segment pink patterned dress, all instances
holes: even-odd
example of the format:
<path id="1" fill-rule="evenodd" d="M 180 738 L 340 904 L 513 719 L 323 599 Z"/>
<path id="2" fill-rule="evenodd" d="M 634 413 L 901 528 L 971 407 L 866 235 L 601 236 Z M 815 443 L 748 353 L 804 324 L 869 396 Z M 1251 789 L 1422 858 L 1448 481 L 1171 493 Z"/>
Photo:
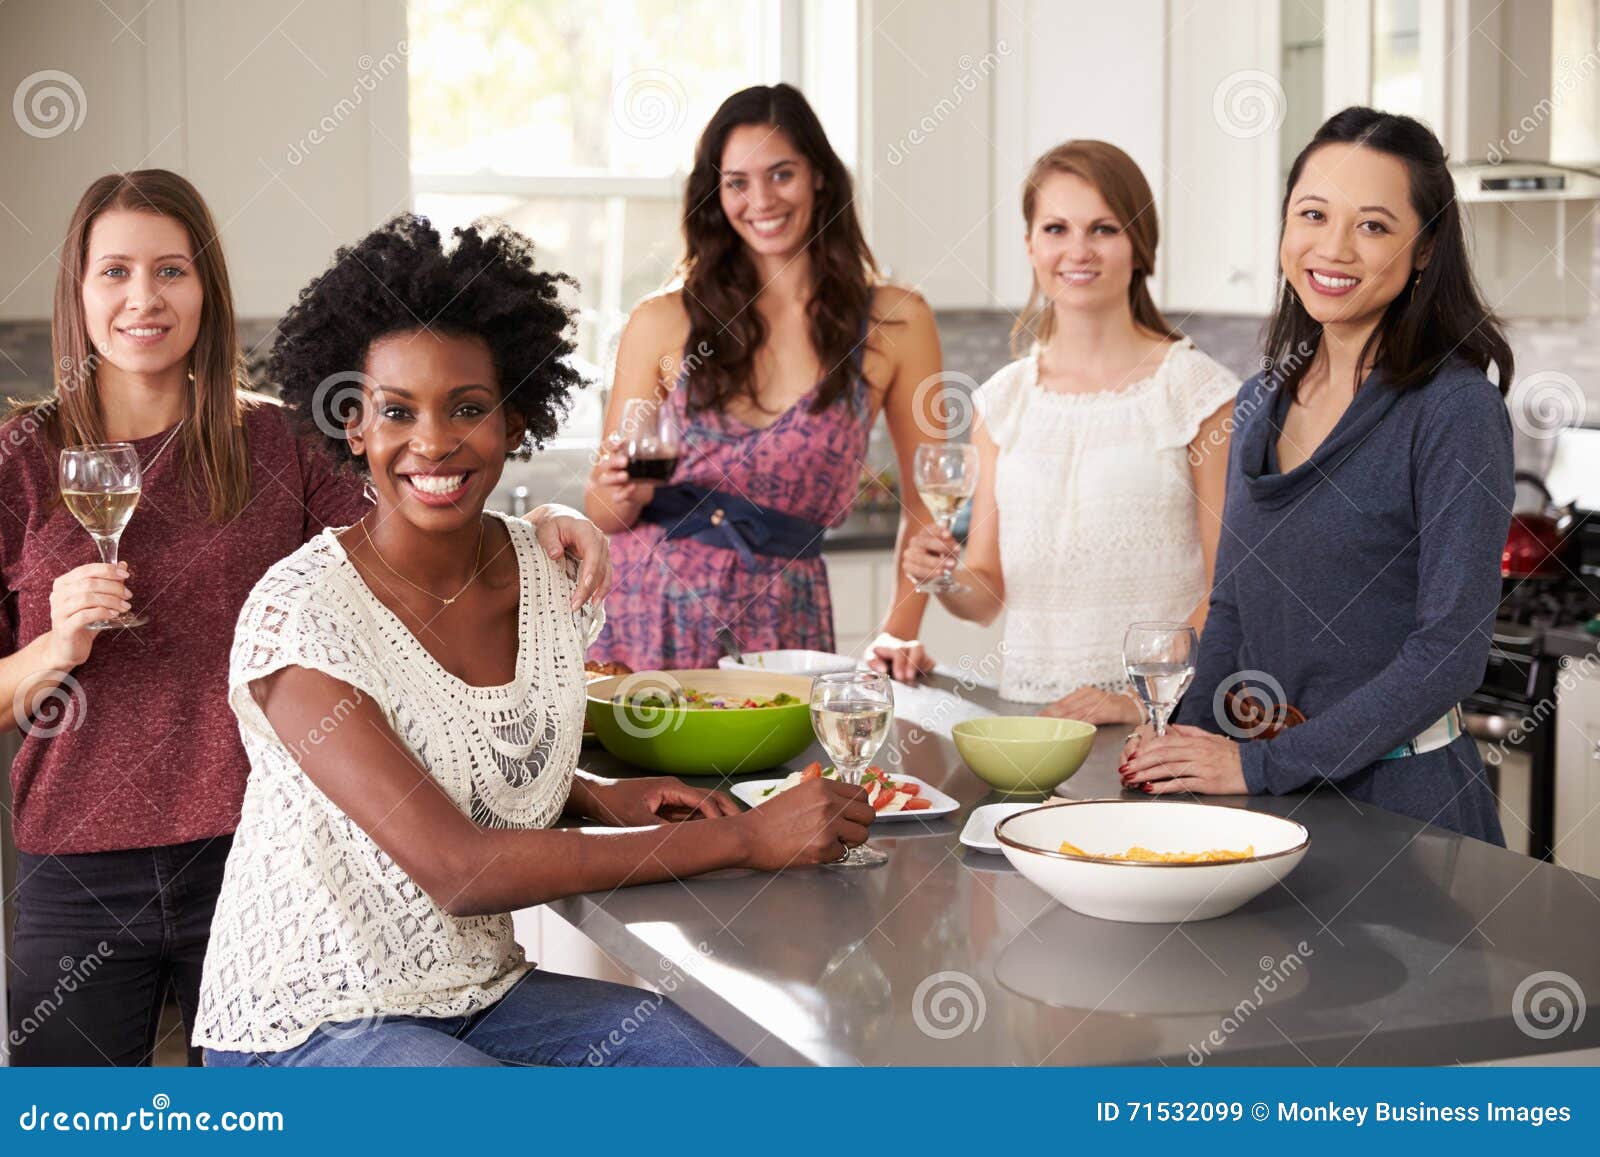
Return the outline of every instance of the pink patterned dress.
<path id="1" fill-rule="evenodd" d="M 606 623 L 588 658 L 625 663 L 634 670 L 712 668 L 722 653 L 715 632 L 726 626 L 746 651 L 786 648 L 834 649 L 832 607 L 825 561 L 820 557 L 793 559 L 757 554 L 749 564 L 732 548 L 707 545 L 692 538 L 667 539 L 662 525 L 643 521 L 610 539 L 616 582 L 605 603 Z M 816 386 L 768 427 L 753 427 L 716 410 L 687 411 L 687 388 L 673 390 L 670 399 L 682 424 L 686 451 L 670 482 L 695 484 L 738 495 L 777 511 L 831 527 L 846 519 L 856 496 L 873 418 L 867 384 L 858 375 L 851 406 L 843 395 L 823 413 L 810 413 Z"/>

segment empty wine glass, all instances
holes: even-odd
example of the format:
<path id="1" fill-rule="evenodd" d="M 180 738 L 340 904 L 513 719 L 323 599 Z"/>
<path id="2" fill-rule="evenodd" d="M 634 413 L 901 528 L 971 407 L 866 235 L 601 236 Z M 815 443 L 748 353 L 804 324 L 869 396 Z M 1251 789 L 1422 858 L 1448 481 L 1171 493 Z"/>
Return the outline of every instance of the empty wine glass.
<path id="1" fill-rule="evenodd" d="M 1184 622 L 1135 622 L 1127 628 L 1123 646 L 1123 660 L 1128 681 L 1145 707 L 1158 736 L 1166 734 L 1167 719 L 1193 678 L 1198 643 L 1195 630 Z"/>
<path id="2" fill-rule="evenodd" d="M 914 485 L 923 502 L 942 530 L 950 531 L 962 506 L 974 493 L 978 481 L 979 461 L 977 449 L 970 444 L 931 443 L 918 446 L 914 458 Z M 968 588 L 942 572 L 917 584 L 915 589 L 922 593 L 957 592 Z"/>
<path id="3" fill-rule="evenodd" d="M 893 716 L 893 695 L 889 676 L 873 671 L 853 671 L 820 676 L 812 682 L 810 705 L 813 727 L 821 745 L 832 759 L 842 781 L 859 787 L 864 772 L 887 736 Z M 887 862 L 887 854 L 866 844 L 849 849 L 843 858 L 830 866 L 851 867 L 871 866 Z"/>
<path id="4" fill-rule="evenodd" d="M 58 466 L 59 489 L 66 507 L 95 540 L 102 562 L 116 565 L 120 538 L 138 503 L 142 484 L 141 464 L 136 450 L 130 443 L 120 442 L 66 448 L 60 452 Z M 146 616 L 125 612 L 115 617 L 87 624 L 87 630 L 99 630 L 137 627 L 149 622 Z"/>

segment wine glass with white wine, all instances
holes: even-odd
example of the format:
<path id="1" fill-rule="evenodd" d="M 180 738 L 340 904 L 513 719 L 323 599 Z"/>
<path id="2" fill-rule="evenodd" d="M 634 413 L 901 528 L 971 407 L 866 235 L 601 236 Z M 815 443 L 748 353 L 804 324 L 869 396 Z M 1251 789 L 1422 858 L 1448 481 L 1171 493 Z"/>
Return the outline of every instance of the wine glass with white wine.
<path id="1" fill-rule="evenodd" d="M 863 774 L 887 736 L 893 716 L 893 696 L 889 676 L 873 671 L 853 671 L 820 676 L 812 681 L 810 707 L 814 730 L 822 747 L 833 760 L 841 781 L 860 787 Z M 845 856 L 829 866 L 860 867 L 886 863 L 888 854 L 865 844 L 849 849 Z"/>
<path id="2" fill-rule="evenodd" d="M 1123 656 L 1127 678 L 1135 693 L 1145 707 L 1157 735 L 1165 735 L 1168 717 L 1193 679 L 1198 642 L 1195 630 L 1184 622 L 1136 622 L 1129 626 L 1124 637 Z"/>
<path id="3" fill-rule="evenodd" d="M 66 507 L 95 540 L 103 563 L 117 564 L 120 538 L 138 503 L 142 486 L 141 464 L 135 448 L 130 443 L 108 443 L 62 449 L 59 458 L 59 488 Z M 125 612 L 115 617 L 88 624 L 87 629 L 96 630 L 138 627 L 149 621 L 147 616 Z"/>
<path id="4" fill-rule="evenodd" d="M 977 448 L 971 444 L 930 443 L 918 446 L 914 458 L 914 485 L 923 502 L 942 530 L 950 531 L 962 506 L 975 492 L 979 473 L 979 458 Z M 948 574 L 941 573 L 917 584 L 915 589 L 921 593 L 956 592 L 968 589 Z"/>

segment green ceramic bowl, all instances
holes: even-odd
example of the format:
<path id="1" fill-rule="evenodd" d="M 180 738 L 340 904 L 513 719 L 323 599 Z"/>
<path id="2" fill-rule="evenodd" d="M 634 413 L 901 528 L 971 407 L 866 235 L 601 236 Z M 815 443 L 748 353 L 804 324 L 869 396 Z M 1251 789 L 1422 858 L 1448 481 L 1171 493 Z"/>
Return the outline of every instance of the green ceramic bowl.
<path id="1" fill-rule="evenodd" d="M 1079 770 L 1092 746 L 1096 732 L 1094 725 L 1074 720 L 1034 716 L 1000 716 L 959 722 L 950 731 L 959 753 L 976 775 L 1002 793 L 1039 795 L 1049 793 Z"/>
<path id="2" fill-rule="evenodd" d="M 682 670 L 667 672 L 644 672 L 596 680 L 588 685 L 586 720 L 605 750 L 634 766 L 679 776 L 718 775 L 759 771 L 779 765 L 803 752 L 814 740 L 809 708 L 811 678 L 797 675 L 721 670 Z M 687 688 L 716 694 L 770 697 L 785 692 L 800 700 L 794 705 L 760 708 L 697 709 L 661 706 L 629 706 L 612 701 L 620 693 L 632 701 L 643 692 Z"/>

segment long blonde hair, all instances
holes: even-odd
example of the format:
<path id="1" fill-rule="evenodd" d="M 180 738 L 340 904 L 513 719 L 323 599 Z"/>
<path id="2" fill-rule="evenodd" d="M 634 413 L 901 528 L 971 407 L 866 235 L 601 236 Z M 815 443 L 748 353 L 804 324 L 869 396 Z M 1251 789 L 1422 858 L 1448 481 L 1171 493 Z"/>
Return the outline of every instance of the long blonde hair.
<path id="1" fill-rule="evenodd" d="M 1177 341 L 1184 335 L 1169 323 L 1150 296 L 1148 281 L 1154 272 L 1159 230 L 1153 195 L 1143 174 L 1132 158 L 1111 143 L 1095 140 L 1071 140 L 1048 150 L 1033 163 L 1023 186 L 1022 209 L 1025 222 L 1031 234 L 1040 186 L 1049 176 L 1059 173 L 1074 175 L 1096 187 L 1133 245 L 1133 273 L 1129 288 L 1129 303 L 1135 323 L 1144 328 Z M 1055 327 L 1051 303 L 1034 279 L 1027 302 L 1011 330 L 1013 353 L 1025 353 L 1030 346 L 1047 344 Z"/>
<path id="2" fill-rule="evenodd" d="M 15 404 L 9 416 L 34 416 L 54 448 L 106 441 L 105 426 L 96 372 L 100 359 L 94 349 L 81 298 L 92 224 L 105 212 L 118 208 L 173 218 L 186 228 L 194 254 L 193 270 L 203 290 L 202 314 L 190 361 L 192 383 L 186 420 L 177 445 L 191 494 L 207 496 L 210 521 L 221 524 L 235 517 L 249 501 L 251 484 L 244 412 L 261 399 L 245 390 L 247 380 L 237 341 L 231 289 L 214 220 L 202 197 L 189 181 L 167 170 L 154 169 L 102 176 L 88 187 L 74 211 L 61 250 L 60 268 L 55 287 L 52 332 L 55 383 L 51 397 Z"/>

